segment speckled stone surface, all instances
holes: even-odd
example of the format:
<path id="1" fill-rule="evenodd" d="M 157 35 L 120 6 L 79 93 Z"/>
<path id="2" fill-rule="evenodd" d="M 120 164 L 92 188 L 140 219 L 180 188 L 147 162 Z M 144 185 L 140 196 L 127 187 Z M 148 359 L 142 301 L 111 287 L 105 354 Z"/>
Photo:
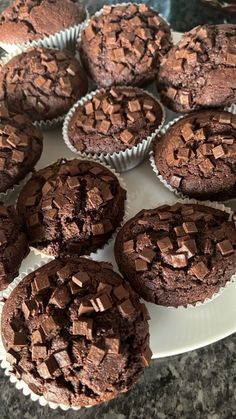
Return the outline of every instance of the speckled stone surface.
<path id="1" fill-rule="evenodd" d="M 151 365 L 146 371 L 142 378 L 129 393 L 122 395 L 115 400 L 94 408 L 84 409 L 78 412 L 69 411 L 65 413 L 59 410 L 54 411 L 49 408 L 42 407 L 36 402 L 32 402 L 27 398 L 10 383 L 8 378 L 0 370 L 0 419 L 6 419 L 10 418 L 29 419 L 43 418 L 92 419 L 179 419 L 236 419 L 236 334 L 222 341 L 196 351 L 174 357 L 152 361 Z M 219 13 L 213 9 L 206 7 L 198 0 L 154 0 L 145 2 L 160 10 L 171 23 L 173 28 L 178 31 L 186 31 L 199 24 L 210 23 L 236 22 L 236 15 Z M 83 0 L 89 7 L 90 12 L 93 12 L 109 1 Z M 0 8 L 4 8 L 9 2 L 0 0 Z"/>

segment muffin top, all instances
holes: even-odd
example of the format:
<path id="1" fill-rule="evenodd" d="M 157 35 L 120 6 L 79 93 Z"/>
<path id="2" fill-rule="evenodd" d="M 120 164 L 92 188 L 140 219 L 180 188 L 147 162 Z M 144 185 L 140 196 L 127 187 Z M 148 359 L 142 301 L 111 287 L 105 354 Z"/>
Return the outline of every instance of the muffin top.
<path id="1" fill-rule="evenodd" d="M 177 307 L 198 302 L 210 298 L 223 287 L 236 271 L 236 229 L 227 212 L 197 204 L 185 204 L 177 203 L 173 205 L 166 205 L 150 210 L 143 210 L 125 224 L 117 236 L 115 246 L 115 257 L 121 272 L 140 296 L 149 301 L 160 305 Z"/>
<path id="2" fill-rule="evenodd" d="M 112 87 L 114 88 L 102 89 L 99 91 L 89 100 L 77 107 L 68 127 L 68 136 L 71 143 L 77 150 L 92 153 L 112 153 L 121 151 L 136 145 L 143 140 L 155 132 L 155 130 L 161 126 L 163 118 L 163 113 L 161 105 L 152 96 L 140 89 L 127 87 Z"/>
<path id="3" fill-rule="evenodd" d="M 78 99 L 87 92 L 87 78 L 79 63 L 70 51 L 44 48 L 31 48 L 26 51 L 14 57 L 1 68 L 0 75 L 0 100 L 5 100 L 10 111 L 18 113 L 22 111 L 35 121 L 42 120 L 49 120 L 65 114 L 74 103 Z"/>
<path id="4" fill-rule="evenodd" d="M 25 232 L 24 231 L 24 225 L 23 220 L 16 211 L 13 206 L 5 206 L 0 202 L 0 291 L 4 290 L 9 284 L 18 274 L 19 270 L 22 260 L 26 257 L 29 252 L 29 248 Z"/>
<path id="5" fill-rule="evenodd" d="M 19 211 L 25 218 L 29 241 L 32 246 L 50 255 L 79 255 L 88 254 L 104 246 L 121 222 L 124 215 L 124 204 L 126 196 L 126 191 L 122 189 L 116 176 L 107 168 L 95 162 L 75 159 L 70 161 L 62 159 L 55 163 L 35 173 L 21 191 L 18 201 Z"/>
<path id="6" fill-rule="evenodd" d="M 115 397 L 121 392 L 127 391 L 141 374 L 150 361 L 151 353 L 149 348 L 148 315 L 145 305 L 140 303 L 138 297 L 121 277 L 112 270 L 111 265 L 77 257 L 76 261 L 54 260 L 28 275 L 18 284 L 4 305 L 1 324 L 4 344 L 7 351 L 7 359 L 11 364 L 14 374 L 23 379 L 36 394 L 43 395 L 47 400 L 73 406 L 83 406 L 97 404 Z"/>
<path id="7" fill-rule="evenodd" d="M 99 86 L 106 87 L 117 84 L 143 85 L 154 79 L 157 74 L 160 58 L 169 50 L 172 45 L 170 30 L 168 24 L 160 17 L 158 13 L 145 4 L 126 4 L 128 5 L 104 6 L 99 15 L 95 15 L 90 19 L 89 23 L 82 33 L 81 42 L 79 46 L 82 60 L 92 78 Z"/>
<path id="8" fill-rule="evenodd" d="M 27 174 L 33 170 L 35 165 L 41 156 L 43 144 L 42 139 L 43 141 L 42 133 L 35 127 L 27 116 L 20 114 L 9 113 L 7 108 L 2 101 L 0 104 L 0 192 L 5 192 L 14 185 L 24 178 Z"/>
<path id="9" fill-rule="evenodd" d="M 0 42 L 17 44 L 40 39 L 41 38 L 52 35 L 62 30 L 81 23 L 85 18 L 85 8 L 76 0 L 16 0 L 0 14 Z"/>
<path id="10" fill-rule="evenodd" d="M 185 194 L 198 199 L 224 200 L 236 197 L 236 116 L 228 112 L 209 110 L 194 112 L 180 120 L 170 127 L 164 135 L 156 140 L 153 145 L 155 163 L 159 172 L 170 185 Z"/>
<path id="11" fill-rule="evenodd" d="M 184 112 L 205 107 L 223 107 L 236 102 L 235 84 L 236 74 L 236 25 L 230 24 L 212 25 L 199 26 L 184 35 L 178 43 L 168 53 L 162 60 L 159 73 L 157 85 L 164 103 L 172 109 L 178 112 Z"/>

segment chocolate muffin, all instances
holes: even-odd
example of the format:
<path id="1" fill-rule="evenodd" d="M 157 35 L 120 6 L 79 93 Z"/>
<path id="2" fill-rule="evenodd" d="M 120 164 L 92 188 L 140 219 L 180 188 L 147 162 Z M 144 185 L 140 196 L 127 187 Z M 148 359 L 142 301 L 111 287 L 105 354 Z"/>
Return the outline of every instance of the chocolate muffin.
<path id="1" fill-rule="evenodd" d="M 19 182 L 29 173 L 33 170 L 42 153 L 43 142 L 43 138 L 40 130 L 35 127 L 27 116 L 20 114 L 9 114 L 9 113 L 4 103 L 0 103 L 0 194 L 5 192 Z"/>
<path id="2" fill-rule="evenodd" d="M 67 135 L 70 142 L 77 151 L 95 154 L 119 152 L 136 145 L 152 134 L 161 126 L 163 119 L 163 111 L 161 106 L 157 100 L 152 96 L 140 89 L 127 87 L 102 89 L 95 94 L 92 99 L 85 101 L 82 105 L 78 106 L 69 122 Z"/>
<path id="3" fill-rule="evenodd" d="M 35 173 L 22 190 L 19 196 L 18 205 L 19 212 L 25 219 L 27 232 L 30 245 L 51 256 L 64 255 L 82 255 L 89 254 L 104 246 L 123 220 L 126 191 L 121 187 L 117 178 L 109 169 L 95 162 L 74 159 L 70 161 L 63 159 Z"/>
<path id="4" fill-rule="evenodd" d="M 157 74 L 159 65 L 160 59 L 170 48 L 172 45 L 170 29 L 167 23 L 160 17 L 158 13 L 145 4 L 136 4 L 128 3 L 127 5 L 105 6 L 101 9 L 101 12 L 96 14 L 90 19 L 89 23 L 83 31 L 79 48 L 82 61 L 91 77 L 99 86 L 106 87 L 116 84 L 135 85 L 144 85 L 153 80 Z"/>
<path id="5" fill-rule="evenodd" d="M 173 47 L 163 59 L 161 63 L 157 83 L 157 87 L 166 106 L 177 112 L 186 112 L 197 109 L 215 107 L 224 107 L 236 102 L 236 88 L 235 84 L 236 76 L 236 25 L 230 24 L 212 25 L 199 26 L 184 35 L 177 45 Z"/>
<path id="6" fill-rule="evenodd" d="M 46 36 L 49 36 L 73 26 L 79 24 L 84 20 L 86 15 L 84 7 L 76 0 L 16 0 L 0 14 L 0 42 L 11 44 L 18 44 L 40 39 Z"/>
<path id="7" fill-rule="evenodd" d="M 13 374 L 25 381 L 33 392 L 44 397 L 49 401 L 71 406 L 86 406 L 98 404 L 113 398 L 122 392 L 126 392 L 139 377 L 150 362 L 151 352 L 149 347 L 148 314 L 145 305 L 140 303 L 137 296 L 123 279 L 113 271 L 110 264 L 96 262 L 78 257 L 75 261 L 54 260 L 28 275 L 21 281 L 8 298 L 3 308 L 1 326 L 4 345 L 7 351 L 7 359 L 11 364 Z"/>
<path id="8" fill-rule="evenodd" d="M 0 291 L 2 291 L 12 282 L 14 278 L 18 275 L 20 266 L 23 260 L 29 253 L 29 248 L 25 232 L 22 218 L 19 216 L 13 206 L 5 206 L 0 202 Z"/>
<path id="9" fill-rule="evenodd" d="M 196 111 L 181 119 L 171 126 L 161 138 L 157 138 L 153 145 L 153 155 L 155 163 L 160 175 L 174 188 L 186 195 L 202 200 L 226 200 L 236 197 L 236 116 L 228 112 L 223 112 L 212 110 Z"/>
<path id="10" fill-rule="evenodd" d="M 216 293 L 228 282 L 236 271 L 236 229 L 228 213 L 198 204 L 185 204 L 177 203 L 173 205 L 166 205 L 150 210 L 143 210 L 126 223 L 117 236 L 115 246 L 115 257 L 120 270 L 124 276 L 130 283 L 136 292 L 146 300 L 159 305 L 177 307 L 204 301 L 211 298 Z"/>
<path id="11" fill-rule="evenodd" d="M 44 48 L 31 48 L 14 57 L 1 68 L 0 75 L 0 100 L 5 100 L 10 111 L 18 113 L 22 111 L 35 121 L 48 120 L 64 115 L 75 102 L 87 92 L 87 78 L 79 63 L 70 51 Z"/>

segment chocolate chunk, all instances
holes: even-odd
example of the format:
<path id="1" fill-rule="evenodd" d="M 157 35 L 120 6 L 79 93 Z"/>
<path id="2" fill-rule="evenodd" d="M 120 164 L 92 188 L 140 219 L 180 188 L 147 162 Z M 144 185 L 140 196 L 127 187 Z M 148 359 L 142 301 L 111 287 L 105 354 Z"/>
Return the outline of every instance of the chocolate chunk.
<path id="1" fill-rule="evenodd" d="M 25 202 L 25 206 L 30 207 L 30 206 L 34 206 L 36 201 L 36 196 L 31 196 L 27 198 Z"/>
<path id="2" fill-rule="evenodd" d="M 191 124 L 187 124 L 182 128 L 181 133 L 185 141 L 186 142 L 190 141 L 194 136 L 194 133 L 192 129 L 192 125 Z"/>
<path id="3" fill-rule="evenodd" d="M 34 284 L 37 292 L 40 292 L 46 290 L 51 287 L 51 285 L 49 279 L 46 275 L 37 275 L 34 280 Z"/>
<path id="4" fill-rule="evenodd" d="M 175 188 L 179 188 L 182 180 L 182 177 L 176 175 L 172 175 L 174 176 L 171 176 L 170 182 L 171 186 L 173 186 Z"/>
<path id="5" fill-rule="evenodd" d="M 94 307 L 88 302 L 81 302 L 78 311 L 78 315 L 81 316 L 85 314 L 89 314 L 93 312 L 94 312 Z"/>
<path id="6" fill-rule="evenodd" d="M 189 234 L 193 234 L 198 232 L 198 230 L 196 224 L 193 222 L 184 222 L 183 224 L 183 228 L 186 233 Z"/>
<path id="7" fill-rule="evenodd" d="M 158 247 L 160 248 L 161 252 L 166 252 L 173 249 L 173 245 L 169 237 L 164 237 L 166 238 L 161 239 L 160 238 L 157 242 Z"/>
<path id="8" fill-rule="evenodd" d="M 127 299 L 129 296 L 129 292 L 126 288 L 125 289 L 123 285 L 118 285 L 120 286 L 114 287 L 113 292 L 114 296 L 120 301 L 124 299 Z"/>
<path id="9" fill-rule="evenodd" d="M 149 263 L 151 263 L 155 257 L 156 256 L 156 252 L 151 249 L 147 248 L 146 248 L 139 254 L 139 258 L 140 258 Z"/>
<path id="10" fill-rule="evenodd" d="M 229 240 L 225 240 L 219 243 L 217 243 L 217 247 L 220 251 L 223 256 L 227 256 L 233 253 L 234 253 L 234 249 L 230 241 Z"/>
<path id="11" fill-rule="evenodd" d="M 185 236 L 186 235 L 186 231 L 184 230 L 183 226 L 176 226 L 178 227 L 174 227 L 174 231 L 175 231 L 177 237 Z"/>
<path id="12" fill-rule="evenodd" d="M 39 216 L 38 213 L 34 213 L 36 214 L 32 214 L 29 218 L 29 222 L 28 220 L 30 226 L 33 227 L 39 226 L 40 224 Z"/>
<path id="13" fill-rule="evenodd" d="M 120 138 L 122 142 L 129 144 L 133 141 L 134 137 L 134 136 L 130 131 L 126 129 L 127 130 L 125 130 L 120 134 Z"/>
<path id="14" fill-rule="evenodd" d="M 173 267 L 176 268 L 181 268 L 186 267 L 188 263 L 186 253 L 181 253 L 177 254 L 171 255 L 171 259 Z"/>
<path id="15" fill-rule="evenodd" d="M 147 261 L 145 261 L 141 259 L 136 259 L 135 262 L 135 268 L 137 272 L 147 271 L 148 270 L 148 266 L 146 262 Z"/>
<path id="16" fill-rule="evenodd" d="M 93 364 L 97 366 L 98 365 L 101 363 L 105 355 L 105 351 L 97 346 L 95 345 L 91 345 L 89 352 L 87 356 L 87 360 L 91 361 Z"/>
<path id="17" fill-rule="evenodd" d="M 144 366 L 146 367 L 150 365 L 151 360 L 152 356 L 152 352 L 148 346 L 144 351 L 141 356 L 141 361 L 143 365 Z"/>
<path id="18" fill-rule="evenodd" d="M 195 240 L 191 239 L 192 240 L 186 240 L 182 242 L 182 245 L 178 251 L 178 252 L 183 253 L 187 253 L 187 255 L 188 259 L 189 259 L 194 256 L 197 252 L 197 249 Z"/>
<path id="19" fill-rule="evenodd" d="M 67 183 L 70 189 L 74 189 L 79 187 L 80 186 L 80 182 L 78 178 L 74 176 L 75 177 L 68 177 L 67 179 Z"/>
<path id="20" fill-rule="evenodd" d="M 124 242 L 123 246 L 123 250 L 125 254 L 130 254 L 134 252 L 134 242 L 133 240 L 129 240 L 129 241 Z"/>
<path id="21" fill-rule="evenodd" d="M 83 272 L 78 272 L 72 276 L 72 280 L 74 283 L 80 287 L 82 287 L 89 283 L 91 280 L 88 274 L 89 273 Z"/>
<path id="22" fill-rule="evenodd" d="M 132 317 L 135 313 L 135 308 L 130 300 L 130 299 L 125 300 L 125 301 L 118 305 L 118 308 L 121 313 L 124 317 Z"/>
<path id="23" fill-rule="evenodd" d="M 15 350 L 10 349 L 10 351 L 9 349 L 6 355 L 6 359 L 8 363 L 9 362 L 12 365 L 17 364 L 18 360 L 18 356 L 17 352 L 13 351 Z"/>
<path id="24" fill-rule="evenodd" d="M 191 273 L 196 276 L 199 280 L 203 280 L 210 272 L 205 263 L 201 261 L 201 262 L 198 263 L 193 265 L 190 270 L 190 274 Z"/>
<path id="25" fill-rule="evenodd" d="M 212 152 L 216 160 L 217 159 L 225 156 L 225 153 L 223 147 L 220 145 L 217 146 L 212 149 Z"/>
<path id="26" fill-rule="evenodd" d="M 133 100 L 128 102 L 128 107 L 131 112 L 136 112 L 141 110 L 141 105 L 139 101 L 140 100 Z"/>
<path id="27" fill-rule="evenodd" d="M 206 239 L 204 243 L 204 252 L 206 255 L 209 254 L 211 255 L 213 252 L 213 244 L 211 240 L 212 239 Z"/>
<path id="28" fill-rule="evenodd" d="M 53 316 L 50 316 L 44 320 L 41 325 L 43 331 L 46 336 L 48 336 L 52 333 L 56 331 L 58 327 L 58 323 L 57 322 Z"/>
<path id="29" fill-rule="evenodd" d="M 69 356 L 68 352 L 66 350 L 62 350 L 62 351 L 55 353 L 54 354 L 54 358 L 55 358 L 58 365 L 61 368 L 67 367 L 71 365 L 72 363 Z"/>
<path id="30" fill-rule="evenodd" d="M 210 172 L 214 169 L 214 166 L 209 159 L 205 159 L 202 163 L 199 164 L 199 167 L 203 173 L 207 173 L 206 174 Z"/>
<path id="31" fill-rule="evenodd" d="M 34 300 L 24 300 L 22 304 L 22 310 L 24 314 L 26 320 L 31 316 L 29 315 L 35 314 L 37 307 L 37 306 Z"/>
<path id="32" fill-rule="evenodd" d="M 92 232 L 93 235 L 96 236 L 104 234 L 104 225 L 101 223 L 96 223 L 98 224 L 94 224 L 91 226 Z"/>
<path id="33" fill-rule="evenodd" d="M 97 306 L 101 312 L 105 311 L 111 308 L 112 306 L 112 302 L 110 298 L 107 294 L 104 294 L 96 298 L 96 302 Z"/>
<path id="34" fill-rule="evenodd" d="M 71 296 L 68 287 L 64 285 L 62 285 L 54 290 L 51 296 L 49 303 L 55 305 L 61 309 L 65 308 L 70 301 L 71 300 Z"/>
<path id="35" fill-rule="evenodd" d="M 120 349 L 120 339 L 117 337 L 108 337 L 106 338 L 105 339 L 105 345 L 108 353 L 113 353 L 118 354 Z"/>
<path id="36" fill-rule="evenodd" d="M 52 378 L 53 378 L 53 376 L 58 369 L 58 365 L 54 356 L 50 356 L 46 361 L 37 366 L 37 369 L 40 376 L 46 380 Z"/>
<path id="37" fill-rule="evenodd" d="M 16 332 L 13 334 L 13 338 L 12 345 L 10 346 L 17 347 L 23 347 L 27 345 L 28 344 L 28 340 L 26 335 L 22 332 Z"/>
<path id="38" fill-rule="evenodd" d="M 61 268 L 61 269 L 57 271 L 57 274 L 61 282 L 63 282 L 70 277 L 71 273 L 71 270 L 70 265 L 66 265 Z"/>
<path id="39" fill-rule="evenodd" d="M 34 360 L 45 359 L 47 356 L 47 347 L 44 345 L 34 345 L 32 348 L 32 359 Z"/>
<path id="40" fill-rule="evenodd" d="M 81 316 L 78 320 L 73 321 L 72 330 L 73 335 L 81 335 L 85 336 L 89 339 L 91 340 L 92 338 L 93 320 L 93 319 Z"/>
<path id="41" fill-rule="evenodd" d="M 43 343 L 45 338 L 45 335 L 42 329 L 40 327 L 39 329 L 32 332 L 31 341 L 32 339 L 32 344 L 35 345 L 39 343 Z"/>

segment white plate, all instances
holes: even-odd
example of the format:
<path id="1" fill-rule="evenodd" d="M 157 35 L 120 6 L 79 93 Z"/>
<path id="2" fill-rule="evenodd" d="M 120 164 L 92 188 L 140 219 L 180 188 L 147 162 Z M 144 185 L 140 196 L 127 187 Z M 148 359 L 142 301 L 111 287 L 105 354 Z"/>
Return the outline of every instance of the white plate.
<path id="1" fill-rule="evenodd" d="M 195 308 L 179 309 L 159 307 L 152 304 L 147 304 L 151 317 L 150 325 L 151 343 L 154 358 L 165 357 L 189 351 L 206 345 L 212 343 L 229 335 L 236 331 L 236 283 L 227 288 L 219 297 L 203 306 Z M 164 187 L 155 176 L 148 161 L 129 172 L 123 173 L 122 175 L 132 196 L 131 203 L 131 211 L 130 216 L 134 215 L 140 210 L 144 208 L 149 208 L 167 201 L 171 202 L 175 200 L 175 196 Z M 48 131 L 45 134 L 43 154 L 37 167 L 42 168 L 61 157 L 72 158 L 76 157 L 65 145 L 62 140 L 61 129 Z M 111 261 L 115 269 L 117 269 L 113 253 L 113 242 L 96 255 L 93 259 Z M 22 264 L 21 272 L 41 261 L 40 256 L 36 256 L 31 252 Z M 180 33 L 174 33 L 174 41 L 177 42 L 181 35 Z M 176 114 L 168 112 L 168 119 L 176 118 Z"/>
<path id="2" fill-rule="evenodd" d="M 236 283 L 228 288 L 215 300 L 201 307 L 184 309 L 175 309 L 160 307 L 151 304 L 147 304 L 151 317 L 150 325 L 151 345 L 153 356 L 158 358 L 177 354 L 201 347 L 216 341 L 229 335 L 236 331 Z M 164 187 L 155 176 L 150 166 L 148 160 L 138 167 L 128 172 L 122 174 L 128 188 L 132 195 L 130 216 L 135 215 L 139 210 L 157 205 L 167 201 L 171 202 L 175 200 L 175 196 Z M 38 165 L 38 168 L 44 167 L 61 157 L 74 158 L 75 156 L 64 144 L 61 135 L 60 129 L 45 132 L 44 149 L 42 157 Z M 97 260 L 104 260 L 111 261 L 116 269 L 113 253 L 113 243 L 107 246 L 94 257 Z M 24 272 L 28 267 L 33 265 L 41 260 L 40 256 L 36 256 L 31 252 L 22 265 L 21 272 Z"/>

